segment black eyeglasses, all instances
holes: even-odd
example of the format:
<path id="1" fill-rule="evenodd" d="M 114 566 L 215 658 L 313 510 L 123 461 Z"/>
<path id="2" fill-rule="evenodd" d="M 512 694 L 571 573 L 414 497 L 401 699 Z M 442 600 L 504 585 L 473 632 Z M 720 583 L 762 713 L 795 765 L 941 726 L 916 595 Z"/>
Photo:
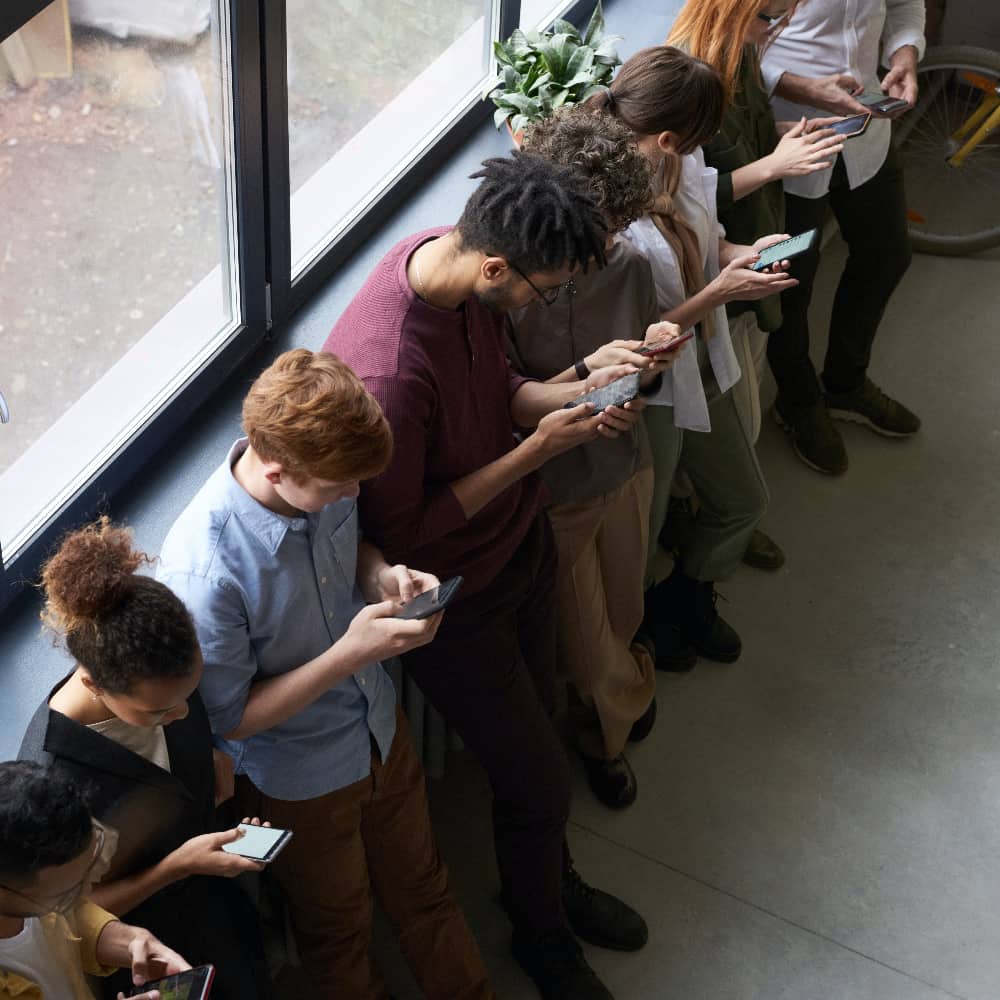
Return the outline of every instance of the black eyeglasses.
<path id="1" fill-rule="evenodd" d="M 563 286 L 559 284 L 553 288 L 544 290 L 535 285 L 531 280 L 517 265 L 512 262 L 508 261 L 510 266 L 532 289 L 540 300 L 547 306 L 554 304 L 558 298 Z"/>
<path id="2" fill-rule="evenodd" d="M 41 914 L 51 913 L 65 915 L 71 911 L 81 896 L 84 888 L 102 857 L 106 840 L 106 829 L 94 819 L 93 824 L 96 840 L 94 855 L 81 880 L 70 888 L 46 901 L 36 899 L 8 886 L 0 884 L 0 888 L 22 899 L 41 911 Z"/>
<path id="3" fill-rule="evenodd" d="M 786 11 L 778 15 L 770 15 L 760 10 L 756 15 L 757 18 L 767 23 L 769 30 L 772 30 L 786 22 L 790 16 L 790 11 Z"/>

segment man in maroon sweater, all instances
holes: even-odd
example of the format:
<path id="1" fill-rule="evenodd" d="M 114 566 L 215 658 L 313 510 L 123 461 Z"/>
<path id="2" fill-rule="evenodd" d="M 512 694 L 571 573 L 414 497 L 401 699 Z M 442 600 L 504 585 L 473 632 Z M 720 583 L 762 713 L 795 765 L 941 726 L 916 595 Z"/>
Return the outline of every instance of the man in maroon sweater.
<path id="1" fill-rule="evenodd" d="M 587 963 L 572 932 L 592 943 L 628 951 L 642 947 L 648 933 L 642 918 L 622 902 L 581 882 L 564 843 L 570 796 L 570 772 L 564 749 L 551 723 L 555 688 L 554 545 L 551 528 L 541 508 L 543 488 L 535 471 L 548 459 L 597 436 L 614 436 L 636 421 L 641 404 L 592 414 L 589 407 L 562 408 L 578 395 L 623 373 L 621 366 L 590 374 L 582 364 L 556 385 L 531 381 L 512 374 L 504 352 L 504 313 L 538 298 L 551 303 L 578 266 L 603 266 L 604 228 L 599 214 L 576 174 L 527 154 L 487 161 L 475 177 L 482 178 L 455 228 L 423 232 L 403 240 L 381 261 L 338 322 L 324 346 L 350 364 L 382 406 L 394 434 L 394 456 L 387 472 L 362 487 L 360 510 L 364 531 L 391 558 L 425 566 L 442 580 L 461 574 L 466 581 L 443 621 L 434 645 L 404 657 L 406 667 L 431 701 L 482 761 L 492 784 L 495 846 L 506 908 L 514 925 L 513 952 L 548 1000 L 610 1000 L 611 995 Z M 519 444 L 514 427 L 535 429 Z"/>

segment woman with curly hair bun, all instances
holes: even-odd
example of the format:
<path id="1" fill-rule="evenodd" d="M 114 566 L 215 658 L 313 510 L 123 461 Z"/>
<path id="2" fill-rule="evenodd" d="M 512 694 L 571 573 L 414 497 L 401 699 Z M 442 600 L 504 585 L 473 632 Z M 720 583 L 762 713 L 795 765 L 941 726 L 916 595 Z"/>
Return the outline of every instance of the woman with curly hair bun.
<path id="1" fill-rule="evenodd" d="M 134 548 L 131 533 L 105 519 L 68 535 L 43 569 L 44 621 L 62 640 L 75 662 L 74 670 L 56 686 L 30 722 L 19 755 L 58 769 L 87 791 L 95 818 L 117 832 L 117 848 L 91 896 L 100 906 L 149 929 L 196 964 L 211 963 L 217 967 L 213 996 L 235 1000 L 270 996 L 267 974 L 262 962 L 256 914 L 247 896 L 230 880 L 241 873 L 261 870 L 263 866 L 222 849 L 241 835 L 237 829 L 219 830 L 215 803 L 232 795 L 231 774 L 220 766 L 218 779 L 207 715 L 197 691 L 203 664 L 191 617 L 184 605 L 165 585 L 136 571 L 151 559 Z M 132 991 L 126 971 L 101 982 L 104 997 Z"/>
<path id="2" fill-rule="evenodd" d="M 541 469 L 553 504 L 548 509 L 558 546 L 559 566 L 556 591 L 559 661 L 577 697 L 571 712 L 574 744 L 585 764 L 593 792 L 605 805 L 621 809 L 636 800 L 637 781 L 624 752 L 627 743 L 645 739 L 655 720 L 653 644 L 637 634 L 643 615 L 642 567 L 645 557 L 653 476 L 649 444 L 642 424 L 614 439 L 585 444 L 550 461 Z M 622 364 L 645 370 L 654 381 L 670 363 L 634 353 L 644 343 L 680 333 L 674 325 L 660 322 L 656 291 L 648 261 L 620 233 L 652 204 L 651 171 L 628 128 L 608 114 L 574 106 L 534 125 L 525 138 L 524 150 L 581 173 L 606 223 L 605 267 L 575 274 L 564 294 L 551 303 L 536 301 L 507 315 L 513 360 L 525 375 L 553 382 L 579 380 L 600 367 Z"/>

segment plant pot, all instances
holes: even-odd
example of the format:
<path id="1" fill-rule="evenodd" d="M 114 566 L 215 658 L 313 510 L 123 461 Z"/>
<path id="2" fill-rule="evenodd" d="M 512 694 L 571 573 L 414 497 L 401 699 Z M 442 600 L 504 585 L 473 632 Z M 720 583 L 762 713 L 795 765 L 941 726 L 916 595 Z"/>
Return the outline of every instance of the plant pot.
<path id="1" fill-rule="evenodd" d="M 513 142 L 518 149 L 522 147 L 524 136 L 523 130 L 520 130 L 515 133 L 512 129 L 508 119 L 505 124 Z"/>

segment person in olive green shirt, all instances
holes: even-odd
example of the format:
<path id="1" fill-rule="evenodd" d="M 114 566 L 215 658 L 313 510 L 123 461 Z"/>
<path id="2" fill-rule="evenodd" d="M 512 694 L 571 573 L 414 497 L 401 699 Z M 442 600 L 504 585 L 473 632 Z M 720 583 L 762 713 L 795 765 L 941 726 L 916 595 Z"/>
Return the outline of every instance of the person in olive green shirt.
<path id="1" fill-rule="evenodd" d="M 704 148 L 705 162 L 718 170 L 717 203 L 719 219 L 730 241 L 750 245 L 762 234 L 784 232 L 785 204 L 782 179 L 828 168 L 842 148 L 842 139 L 823 126 L 828 120 L 776 123 L 760 72 L 760 53 L 791 16 L 797 3 L 792 0 L 759 0 L 733 8 L 732 0 L 688 0 L 675 22 L 668 41 L 713 65 L 724 78 L 729 100 L 720 131 Z M 733 389 L 738 409 L 752 440 L 756 442 L 761 426 L 759 387 L 766 365 L 767 334 L 781 326 L 781 296 L 775 295 L 755 301 L 733 301 L 726 305 L 732 339 L 744 375 Z M 780 548 L 760 530 L 755 530 L 745 557 L 746 563 L 764 569 L 778 569 L 785 561 Z"/>

